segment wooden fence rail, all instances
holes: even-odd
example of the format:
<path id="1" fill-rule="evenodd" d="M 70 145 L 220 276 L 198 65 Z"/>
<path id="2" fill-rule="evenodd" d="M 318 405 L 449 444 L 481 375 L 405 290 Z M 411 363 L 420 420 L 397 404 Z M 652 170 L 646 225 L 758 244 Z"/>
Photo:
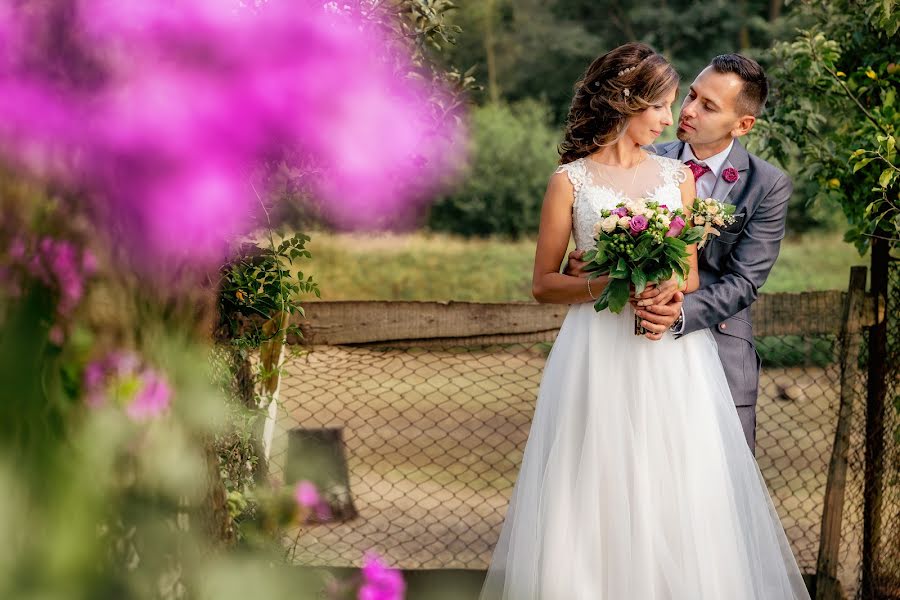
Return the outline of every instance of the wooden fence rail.
<path id="1" fill-rule="evenodd" d="M 553 341 L 569 306 L 523 302 L 503 303 L 374 301 L 318 301 L 305 304 L 306 317 L 295 321 L 303 333 L 303 340 L 291 335 L 287 341 L 292 344 L 323 345 L 352 345 L 391 342 L 399 346 L 441 343 L 480 344 Z M 762 294 L 752 307 L 755 336 L 841 334 L 847 292 L 832 290 L 815 292 Z M 859 325 L 864 327 L 874 323 L 876 311 L 873 301 L 865 301 L 862 306 Z"/>

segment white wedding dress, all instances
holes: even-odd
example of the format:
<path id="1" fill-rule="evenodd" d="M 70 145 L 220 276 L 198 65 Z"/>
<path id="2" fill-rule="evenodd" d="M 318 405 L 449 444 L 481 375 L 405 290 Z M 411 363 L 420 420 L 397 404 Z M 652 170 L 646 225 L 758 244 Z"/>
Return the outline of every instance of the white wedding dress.
<path id="1" fill-rule="evenodd" d="M 633 334 L 633 312 L 628 306 L 622 313 L 596 312 L 591 302 L 571 305 L 545 366 L 531 429 L 512 497 L 480 596 L 481 600 L 810 600 L 762 476 L 745 440 L 711 332 L 705 329 L 675 339 L 670 333 L 655 342 Z M 617 169 L 583 158 L 560 167 L 574 185 L 573 228 L 577 249 L 592 247 L 592 229 L 603 208 L 612 208 L 626 196 L 652 198 L 673 208 L 681 207 L 679 185 L 685 176 L 680 161 L 650 155 L 633 170 Z"/>

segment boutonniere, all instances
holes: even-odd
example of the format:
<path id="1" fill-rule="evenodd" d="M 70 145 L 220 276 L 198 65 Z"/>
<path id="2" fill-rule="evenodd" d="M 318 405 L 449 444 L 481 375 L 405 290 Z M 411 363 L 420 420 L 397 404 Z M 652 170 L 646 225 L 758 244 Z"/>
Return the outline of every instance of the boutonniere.
<path id="1" fill-rule="evenodd" d="M 725 181 L 729 183 L 735 183 L 739 178 L 739 174 L 737 170 L 731 167 L 729 167 L 722 172 L 722 176 Z"/>

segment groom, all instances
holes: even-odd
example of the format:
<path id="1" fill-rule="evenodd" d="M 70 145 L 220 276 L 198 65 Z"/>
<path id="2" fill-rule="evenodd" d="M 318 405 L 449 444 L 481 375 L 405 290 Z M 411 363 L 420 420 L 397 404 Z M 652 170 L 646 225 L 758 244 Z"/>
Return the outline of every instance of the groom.
<path id="1" fill-rule="evenodd" d="M 678 337 L 708 327 L 713 333 L 748 444 L 755 452 L 756 410 L 760 362 L 755 349 L 750 310 L 776 259 L 784 232 L 788 201 L 792 192 L 792 183 L 787 175 L 767 162 L 747 152 L 738 139 L 752 129 L 765 104 L 768 92 L 768 83 L 763 69 L 754 60 L 735 54 L 727 54 L 715 58 L 696 78 L 683 102 L 677 132 L 678 141 L 658 144 L 652 150 L 663 156 L 680 159 L 688 165 L 695 179 L 699 198 L 709 197 L 736 205 L 736 222 L 708 241 L 697 257 L 701 288 L 686 296 L 678 292 L 670 304 L 636 309 L 656 340 L 669 329 Z M 567 273 L 581 275 L 581 251 L 570 253 Z"/>

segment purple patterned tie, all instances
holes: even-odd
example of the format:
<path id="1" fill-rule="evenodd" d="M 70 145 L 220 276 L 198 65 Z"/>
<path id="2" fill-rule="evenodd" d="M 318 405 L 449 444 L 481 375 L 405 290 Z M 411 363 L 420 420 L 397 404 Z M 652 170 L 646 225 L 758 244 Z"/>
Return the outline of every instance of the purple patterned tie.
<path id="1" fill-rule="evenodd" d="M 703 175 L 708 172 L 711 172 L 711 168 L 704 164 L 697 163 L 693 160 L 688 160 L 685 164 L 689 167 L 693 174 L 695 182 Z"/>

